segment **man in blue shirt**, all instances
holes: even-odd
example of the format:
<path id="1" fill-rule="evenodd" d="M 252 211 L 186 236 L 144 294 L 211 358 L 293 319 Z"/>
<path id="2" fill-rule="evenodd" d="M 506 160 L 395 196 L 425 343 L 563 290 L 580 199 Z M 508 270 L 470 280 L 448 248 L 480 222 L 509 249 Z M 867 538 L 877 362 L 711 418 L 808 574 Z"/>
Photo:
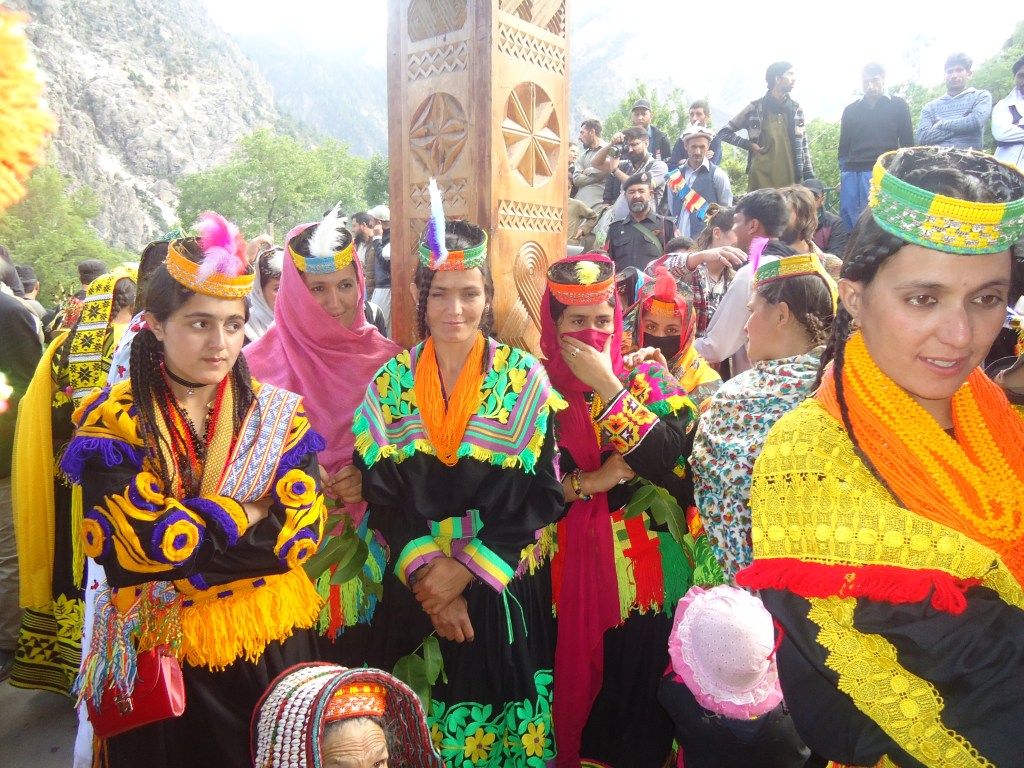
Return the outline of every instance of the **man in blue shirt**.
<path id="1" fill-rule="evenodd" d="M 879 63 L 866 64 L 862 71 L 863 97 L 845 108 L 841 120 L 838 155 L 841 172 L 840 212 L 847 231 L 851 231 L 857 219 L 866 206 L 871 175 L 876 159 L 886 152 L 915 144 L 909 107 L 904 100 L 887 94 L 885 90 L 885 70 Z"/>
<path id="2" fill-rule="evenodd" d="M 967 54 L 960 52 L 949 55 L 945 64 L 945 79 L 947 94 L 927 104 L 922 111 L 918 128 L 917 141 L 918 145 L 934 145 L 964 149 L 983 147 L 983 132 L 992 110 L 992 97 L 988 91 L 981 91 L 967 86 L 972 76 L 972 60 Z"/>

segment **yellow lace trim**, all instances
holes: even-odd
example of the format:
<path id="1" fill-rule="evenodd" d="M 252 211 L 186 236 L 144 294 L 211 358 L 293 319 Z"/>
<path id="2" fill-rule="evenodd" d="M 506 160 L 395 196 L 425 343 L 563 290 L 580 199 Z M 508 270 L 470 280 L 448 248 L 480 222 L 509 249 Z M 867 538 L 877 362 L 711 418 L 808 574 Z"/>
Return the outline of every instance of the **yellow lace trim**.
<path id="1" fill-rule="evenodd" d="M 845 430 L 814 400 L 807 400 L 775 425 L 755 466 L 751 490 L 752 538 L 755 559 L 790 558 L 827 564 L 887 565 L 913 569 L 936 569 L 964 579 L 979 579 L 1009 604 L 1024 608 L 1024 592 L 994 551 L 960 533 L 901 508 L 856 455 Z"/>
<path id="2" fill-rule="evenodd" d="M 838 689 L 850 697 L 857 709 L 870 718 L 906 752 L 924 764 L 955 768 L 995 768 L 965 738 L 946 727 L 941 720 L 944 703 L 938 692 L 929 682 L 910 673 L 899 664 L 895 647 L 879 635 L 862 634 L 853 627 L 853 619 L 856 602 L 854 598 L 810 599 L 809 619 L 821 628 L 816 641 L 830 652 L 824 663 L 839 675 Z"/>

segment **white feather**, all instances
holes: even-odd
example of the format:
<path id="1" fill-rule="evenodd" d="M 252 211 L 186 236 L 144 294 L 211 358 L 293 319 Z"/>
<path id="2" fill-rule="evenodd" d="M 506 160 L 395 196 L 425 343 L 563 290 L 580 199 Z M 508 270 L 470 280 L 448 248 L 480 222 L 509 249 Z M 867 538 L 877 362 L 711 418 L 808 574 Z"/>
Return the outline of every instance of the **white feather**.
<path id="1" fill-rule="evenodd" d="M 437 264 L 442 264 L 447 260 L 448 252 L 446 246 L 446 234 L 445 217 L 442 200 L 441 193 L 435 179 L 431 176 L 428 187 L 431 207 L 431 216 L 434 222 L 436 236 L 439 250 Z"/>
<path id="2" fill-rule="evenodd" d="M 337 246 L 339 239 L 340 231 L 343 227 L 343 223 L 339 216 L 340 202 L 325 217 L 317 226 L 310 238 L 308 247 L 311 257 L 333 257 L 337 251 Z"/>

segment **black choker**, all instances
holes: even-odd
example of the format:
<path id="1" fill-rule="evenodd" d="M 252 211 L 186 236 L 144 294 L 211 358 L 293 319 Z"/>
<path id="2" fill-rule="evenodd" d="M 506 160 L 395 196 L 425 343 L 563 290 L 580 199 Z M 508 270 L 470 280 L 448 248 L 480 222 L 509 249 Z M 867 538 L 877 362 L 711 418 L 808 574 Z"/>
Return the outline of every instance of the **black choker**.
<path id="1" fill-rule="evenodd" d="M 163 369 L 167 376 L 180 385 L 186 388 L 189 396 L 193 395 L 195 390 L 207 386 L 207 384 L 190 382 L 176 375 L 164 363 Z"/>

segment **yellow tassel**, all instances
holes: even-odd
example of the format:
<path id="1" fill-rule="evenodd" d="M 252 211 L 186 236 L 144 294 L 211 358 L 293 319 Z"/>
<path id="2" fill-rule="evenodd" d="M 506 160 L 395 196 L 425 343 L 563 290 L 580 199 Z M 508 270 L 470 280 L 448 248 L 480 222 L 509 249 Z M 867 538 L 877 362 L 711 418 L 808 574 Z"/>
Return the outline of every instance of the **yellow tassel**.
<path id="1" fill-rule="evenodd" d="M 537 543 L 523 548 L 520 557 L 520 563 L 525 561 L 531 575 L 548 561 L 558 549 L 555 539 L 555 532 L 558 524 L 550 524 L 542 529 Z"/>
<path id="2" fill-rule="evenodd" d="M 314 585 L 300 567 L 284 574 L 265 576 L 266 586 L 251 588 L 251 579 L 218 586 L 197 595 L 186 595 L 187 599 L 196 600 L 195 604 L 182 610 L 182 658 L 190 664 L 220 670 L 240 659 L 256 663 L 270 642 L 282 641 L 291 636 L 296 628 L 308 629 L 316 624 L 323 603 Z M 215 596 L 228 590 L 236 592 L 230 596 L 219 599 Z"/>
<path id="3" fill-rule="evenodd" d="M 84 548 L 82 536 L 83 511 L 82 488 L 77 484 L 72 486 L 71 525 L 72 557 L 73 578 L 75 587 L 81 589 L 84 581 L 85 571 L 85 565 Z"/>

